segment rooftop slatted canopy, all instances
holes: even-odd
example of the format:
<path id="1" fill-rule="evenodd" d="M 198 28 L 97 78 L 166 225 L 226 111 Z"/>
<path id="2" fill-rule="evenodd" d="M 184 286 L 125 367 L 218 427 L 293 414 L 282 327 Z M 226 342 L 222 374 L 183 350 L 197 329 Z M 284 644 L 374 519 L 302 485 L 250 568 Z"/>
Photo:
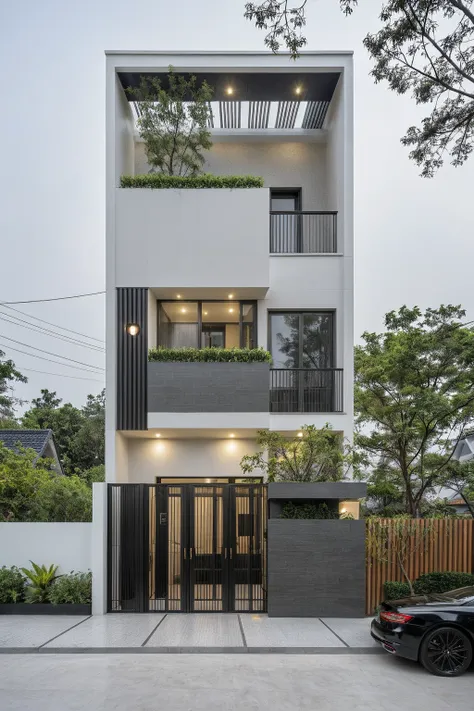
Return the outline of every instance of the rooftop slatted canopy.
<path id="1" fill-rule="evenodd" d="M 213 99 L 210 103 L 210 113 L 208 125 L 211 130 L 222 130 L 231 131 L 240 129 L 259 130 L 315 130 L 324 128 L 329 106 L 340 75 L 339 72 L 324 72 L 293 72 L 257 73 L 245 73 L 231 74 L 227 73 L 195 72 L 199 84 L 204 80 L 214 88 Z M 143 74 L 134 72 L 123 73 L 119 72 L 118 76 L 125 90 L 139 86 Z M 163 88 L 168 88 L 168 72 L 157 72 L 152 75 L 160 78 Z M 127 94 L 133 106 L 136 119 L 140 116 L 140 106 L 131 95 Z M 187 79 L 189 74 L 183 73 Z"/>

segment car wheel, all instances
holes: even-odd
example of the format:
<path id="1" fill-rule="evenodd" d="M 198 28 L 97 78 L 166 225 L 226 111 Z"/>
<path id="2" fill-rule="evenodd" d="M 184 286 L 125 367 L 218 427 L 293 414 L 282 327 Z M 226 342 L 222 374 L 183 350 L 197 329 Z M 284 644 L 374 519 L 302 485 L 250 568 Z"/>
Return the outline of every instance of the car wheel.
<path id="1" fill-rule="evenodd" d="M 439 676 L 452 677 L 461 675 L 468 669 L 472 661 L 473 655 L 472 643 L 463 631 L 450 627 L 440 627 L 427 634 L 421 645 L 420 656 L 420 663 L 431 673 Z"/>

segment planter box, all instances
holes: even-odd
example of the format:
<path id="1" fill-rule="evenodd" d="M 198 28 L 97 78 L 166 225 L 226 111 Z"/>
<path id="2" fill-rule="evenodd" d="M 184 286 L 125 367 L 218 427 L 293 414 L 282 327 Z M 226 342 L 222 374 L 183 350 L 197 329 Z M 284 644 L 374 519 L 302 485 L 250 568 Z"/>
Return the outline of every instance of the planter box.
<path id="1" fill-rule="evenodd" d="M 269 363 L 218 363 L 148 362 L 148 412 L 186 413 L 199 412 L 208 413 L 241 412 L 269 412 Z"/>
<path id="2" fill-rule="evenodd" d="M 366 496 L 367 487 L 366 483 L 362 483 L 350 481 L 343 481 L 339 482 L 318 482 L 314 483 L 284 482 L 270 483 L 268 486 L 268 500 L 286 500 L 291 501 L 314 500 L 320 499 L 325 500 L 339 500 L 360 499 Z"/>
<path id="3" fill-rule="evenodd" d="M 365 617 L 365 521 L 341 520 L 319 520 L 269 519 L 268 527 L 268 615 L 275 617 Z"/>
<path id="4" fill-rule="evenodd" d="M 83 615 L 81 616 L 91 615 L 91 604 L 62 604 L 54 605 L 47 603 L 30 604 L 26 603 L 12 603 L 8 604 L 0 604 L 0 615 L 4 614 L 9 615 Z"/>

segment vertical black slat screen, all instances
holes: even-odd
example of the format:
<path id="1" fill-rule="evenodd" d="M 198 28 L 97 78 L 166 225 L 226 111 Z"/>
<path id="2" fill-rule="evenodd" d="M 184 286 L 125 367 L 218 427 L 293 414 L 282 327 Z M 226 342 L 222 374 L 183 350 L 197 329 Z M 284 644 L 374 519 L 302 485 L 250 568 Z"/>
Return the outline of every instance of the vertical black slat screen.
<path id="1" fill-rule="evenodd" d="M 147 430 L 147 383 L 148 337 L 147 319 L 148 303 L 148 288 L 117 288 L 117 420 L 116 429 L 121 430 Z M 132 336 L 127 331 L 127 324 L 138 324 L 140 328 L 138 335 Z"/>

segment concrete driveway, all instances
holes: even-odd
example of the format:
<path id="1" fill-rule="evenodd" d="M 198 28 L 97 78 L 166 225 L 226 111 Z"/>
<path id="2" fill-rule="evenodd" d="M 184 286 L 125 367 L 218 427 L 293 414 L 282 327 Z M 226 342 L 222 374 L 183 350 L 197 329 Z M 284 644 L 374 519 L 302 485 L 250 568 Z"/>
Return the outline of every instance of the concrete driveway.
<path id="1" fill-rule="evenodd" d="M 3 711 L 257 711 L 417 711 L 427 708 L 431 711 L 467 711 L 472 709 L 472 694 L 474 687 L 474 673 L 469 673 L 458 679 L 443 679 L 429 675 L 417 665 L 385 655 L 305 655 L 295 654 L 217 655 L 58 654 L 5 654 L 0 657 L 0 706 Z"/>

